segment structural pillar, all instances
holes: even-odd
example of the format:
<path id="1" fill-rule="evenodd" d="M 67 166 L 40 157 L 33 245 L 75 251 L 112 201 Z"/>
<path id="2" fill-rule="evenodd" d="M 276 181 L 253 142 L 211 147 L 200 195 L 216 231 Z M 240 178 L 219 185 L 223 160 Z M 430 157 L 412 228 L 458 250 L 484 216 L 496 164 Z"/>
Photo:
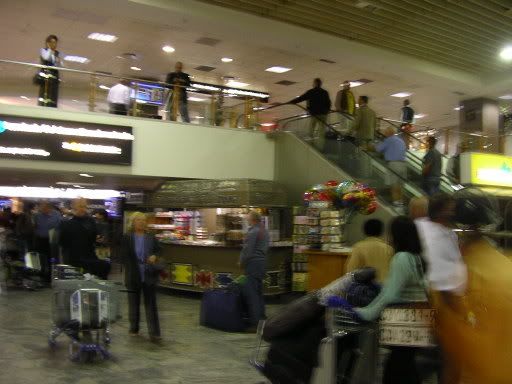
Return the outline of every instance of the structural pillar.
<path id="1" fill-rule="evenodd" d="M 497 100 L 482 98 L 476 98 L 462 101 L 460 112 L 460 142 L 466 144 L 468 149 L 473 151 L 500 152 L 500 144 L 499 140 L 500 132 L 500 118 L 499 105 Z"/>

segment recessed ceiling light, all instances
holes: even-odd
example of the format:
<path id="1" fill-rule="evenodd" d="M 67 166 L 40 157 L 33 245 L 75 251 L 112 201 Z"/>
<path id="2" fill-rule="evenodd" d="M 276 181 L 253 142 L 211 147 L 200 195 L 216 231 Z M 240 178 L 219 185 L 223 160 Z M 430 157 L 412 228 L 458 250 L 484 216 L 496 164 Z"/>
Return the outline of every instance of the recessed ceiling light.
<path id="1" fill-rule="evenodd" d="M 196 119 L 204 119 L 204 116 L 196 116 Z"/>
<path id="2" fill-rule="evenodd" d="M 104 90 L 108 90 L 111 88 L 105 85 L 99 85 L 99 88 Z"/>
<path id="3" fill-rule="evenodd" d="M 68 55 L 64 57 L 64 59 L 65 61 L 81 63 L 81 64 L 85 64 L 89 62 L 90 60 L 87 58 L 79 56 L 72 55 Z"/>
<path id="4" fill-rule="evenodd" d="M 31 99 L 26 96 L 20 96 L 20 98 L 25 100 L 29 100 Z"/>
<path id="5" fill-rule="evenodd" d="M 500 52 L 500 58 L 506 61 L 511 61 L 512 59 L 512 46 L 505 46 Z"/>
<path id="6" fill-rule="evenodd" d="M 427 116 L 426 114 L 415 114 L 414 117 L 415 119 L 419 119 L 423 118 Z"/>
<path id="7" fill-rule="evenodd" d="M 72 102 L 77 103 L 78 103 L 78 100 L 74 99 L 73 98 Z"/>
<path id="8" fill-rule="evenodd" d="M 247 83 L 241 82 L 234 80 L 229 80 L 226 84 L 227 86 L 232 87 L 244 87 L 250 85 Z"/>
<path id="9" fill-rule="evenodd" d="M 289 71 L 293 69 L 291 68 L 284 67 L 278 66 L 272 66 L 274 67 L 270 67 L 266 69 L 265 70 L 265 71 L 277 73 L 284 73 Z"/>
<path id="10" fill-rule="evenodd" d="M 275 123 L 263 123 L 259 125 L 262 125 L 260 126 L 267 127 L 274 126 L 277 124 Z"/>
<path id="11" fill-rule="evenodd" d="M 392 94 L 389 96 L 400 98 L 409 97 L 413 94 L 409 92 L 397 92 L 399 93 Z"/>
<path id="12" fill-rule="evenodd" d="M 231 62 L 234 60 L 231 58 L 227 57 L 223 57 L 221 60 L 222 62 L 227 63 Z"/>
<path id="13" fill-rule="evenodd" d="M 512 94 L 505 94 L 507 95 L 503 95 L 498 97 L 499 99 L 508 100 L 512 100 Z"/>
<path id="14" fill-rule="evenodd" d="M 189 101 L 200 102 L 207 100 L 203 98 L 194 97 L 192 96 L 187 98 Z"/>
<path id="15" fill-rule="evenodd" d="M 79 176 L 90 178 L 91 178 L 95 177 L 91 175 L 86 173 L 80 173 Z"/>
<path id="16" fill-rule="evenodd" d="M 135 66 L 131 66 L 130 69 L 136 71 L 141 71 L 141 68 Z"/>
<path id="17" fill-rule="evenodd" d="M 99 33 L 95 32 L 88 35 L 88 38 L 94 40 L 113 43 L 114 42 L 118 39 L 118 37 L 114 35 Z"/>
<path id="18" fill-rule="evenodd" d="M 350 81 L 350 84 L 351 88 L 357 87 L 363 85 L 367 83 L 360 81 Z M 342 87 L 344 84 L 342 83 L 338 86 Z"/>
<path id="19" fill-rule="evenodd" d="M 459 111 L 463 109 L 465 107 L 461 106 L 457 106 L 459 107 L 455 107 L 454 110 Z"/>
<path id="20" fill-rule="evenodd" d="M 173 46 L 166 45 L 162 47 L 162 50 L 167 53 L 170 53 L 175 52 L 175 48 L 171 47 Z"/>

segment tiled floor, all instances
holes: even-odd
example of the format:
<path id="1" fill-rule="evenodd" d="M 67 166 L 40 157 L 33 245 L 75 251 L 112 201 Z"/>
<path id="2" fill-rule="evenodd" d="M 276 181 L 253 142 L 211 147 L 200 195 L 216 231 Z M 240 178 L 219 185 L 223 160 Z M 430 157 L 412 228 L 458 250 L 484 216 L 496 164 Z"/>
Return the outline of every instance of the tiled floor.
<path id="1" fill-rule="evenodd" d="M 162 347 L 151 344 L 147 339 L 145 324 L 141 324 L 142 336 L 134 338 L 128 336 L 128 325 L 125 317 L 113 326 L 113 340 L 111 350 L 116 360 L 89 364 L 70 363 L 67 352 L 68 340 L 63 334 L 59 337 L 57 350 L 52 353 L 47 344 L 47 335 L 50 328 L 51 307 L 50 302 L 50 289 L 35 292 L 12 291 L 6 296 L 0 296 L 0 384 L 56 384 L 67 383 L 86 384 L 149 383 L 153 384 L 196 383 L 250 383 L 266 382 L 247 362 L 255 344 L 255 336 L 247 334 L 234 334 L 217 331 L 202 327 L 198 323 L 200 302 L 199 298 L 160 294 L 158 298 L 164 341 Z M 268 312 L 276 311 L 276 306 L 268 306 Z M 123 302 L 123 313 L 127 312 Z"/>

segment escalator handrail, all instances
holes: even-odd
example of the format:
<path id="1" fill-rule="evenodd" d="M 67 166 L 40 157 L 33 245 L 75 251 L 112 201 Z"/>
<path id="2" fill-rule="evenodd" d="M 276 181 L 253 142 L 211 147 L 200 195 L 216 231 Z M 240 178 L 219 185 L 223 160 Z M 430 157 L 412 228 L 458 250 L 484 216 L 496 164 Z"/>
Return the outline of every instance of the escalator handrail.
<path id="1" fill-rule="evenodd" d="M 398 179 L 402 180 L 403 184 L 412 187 L 412 189 L 418 189 L 422 194 L 422 190 L 408 180 L 404 178 L 399 174 L 393 170 L 389 168 L 389 166 L 383 160 L 378 158 L 377 156 L 373 156 L 370 152 L 364 149 L 357 147 L 360 153 L 364 154 L 368 158 L 373 161 L 379 164 L 385 168 L 387 172 L 394 174 Z M 308 113 L 309 117 L 317 119 L 322 125 L 327 128 L 327 130 L 336 135 L 339 139 L 344 136 L 336 130 L 329 124 L 315 115 L 310 115 L 306 108 L 297 104 L 293 104 Z M 357 146 L 349 141 L 346 141 L 355 147 Z"/>

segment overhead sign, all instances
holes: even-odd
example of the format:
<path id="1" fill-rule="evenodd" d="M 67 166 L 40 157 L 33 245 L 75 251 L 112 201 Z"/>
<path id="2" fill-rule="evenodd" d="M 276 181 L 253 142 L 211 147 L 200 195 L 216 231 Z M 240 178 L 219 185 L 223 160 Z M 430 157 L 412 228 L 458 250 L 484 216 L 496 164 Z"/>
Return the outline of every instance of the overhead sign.
<path id="1" fill-rule="evenodd" d="M 470 154 L 470 183 L 474 185 L 505 187 L 512 187 L 512 157 L 497 154 L 475 153 Z"/>
<path id="2" fill-rule="evenodd" d="M 122 165 L 131 165 L 132 157 L 132 145 L 134 138 L 131 127 L 79 122 L 0 115 L 0 158 L 6 158 L 91 163 Z"/>

